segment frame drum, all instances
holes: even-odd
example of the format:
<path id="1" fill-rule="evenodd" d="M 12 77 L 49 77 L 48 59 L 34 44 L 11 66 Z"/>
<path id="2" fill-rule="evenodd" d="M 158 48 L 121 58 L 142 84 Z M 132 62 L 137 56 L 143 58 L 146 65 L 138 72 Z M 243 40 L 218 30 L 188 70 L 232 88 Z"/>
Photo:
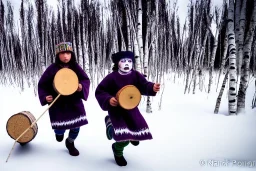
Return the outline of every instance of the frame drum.
<path id="1" fill-rule="evenodd" d="M 117 100 L 120 106 L 125 109 L 129 110 L 133 109 L 138 106 L 141 100 L 141 94 L 139 90 L 133 85 L 127 85 L 125 86 L 117 92 L 116 97 Z"/>
<path id="2" fill-rule="evenodd" d="M 61 68 L 56 74 L 53 82 L 55 91 L 62 95 L 66 96 L 69 95 L 73 94 L 77 90 L 79 82 L 78 78 L 75 72 L 72 70 L 68 68 Z"/>
<path id="3" fill-rule="evenodd" d="M 32 123 L 36 120 L 34 116 L 28 111 L 22 111 L 22 112 L 12 115 L 8 120 L 6 126 L 7 132 L 10 137 L 15 140 L 29 127 L 30 127 Z M 27 143 L 33 140 L 37 134 L 38 130 L 38 127 L 36 123 L 35 123 L 32 128 L 30 128 L 22 137 L 21 136 L 17 142 L 22 143 Z"/>

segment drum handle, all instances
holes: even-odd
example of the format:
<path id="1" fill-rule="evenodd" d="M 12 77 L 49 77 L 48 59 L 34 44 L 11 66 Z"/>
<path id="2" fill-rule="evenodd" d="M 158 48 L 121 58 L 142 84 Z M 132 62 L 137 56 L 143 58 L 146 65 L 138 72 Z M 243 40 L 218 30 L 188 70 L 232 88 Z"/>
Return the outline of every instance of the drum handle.
<path id="1" fill-rule="evenodd" d="M 6 161 L 7 163 L 8 161 L 8 160 L 17 142 L 29 129 L 33 127 L 36 122 L 37 124 L 37 122 L 44 114 L 56 101 L 60 96 L 61 95 L 60 93 L 48 107 L 41 115 L 38 119 L 33 122 L 30 127 L 29 127 L 16 139 L 12 148 Z"/>

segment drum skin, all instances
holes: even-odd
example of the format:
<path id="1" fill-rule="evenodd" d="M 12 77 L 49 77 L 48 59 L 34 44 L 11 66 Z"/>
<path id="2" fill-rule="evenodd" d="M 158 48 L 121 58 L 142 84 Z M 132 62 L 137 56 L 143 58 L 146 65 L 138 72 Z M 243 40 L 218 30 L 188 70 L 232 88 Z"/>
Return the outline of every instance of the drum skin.
<path id="1" fill-rule="evenodd" d="M 127 110 L 129 110 L 133 109 L 138 106 L 141 100 L 141 94 L 139 90 L 133 85 L 126 85 L 117 92 L 116 97 L 116 98 L 118 102 L 121 107 Z"/>
<path id="2" fill-rule="evenodd" d="M 8 120 L 6 126 L 7 132 L 10 137 L 15 140 L 28 128 L 30 127 L 32 123 L 36 120 L 32 113 L 31 113 L 28 111 L 23 111 L 21 112 L 20 112 L 11 116 Z M 16 142 L 23 143 L 27 143 L 31 141 L 36 137 L 38 130 L 38 125 L 35 123 L 32 128 L 31 128 Z"/>
<path id="3" fill-rule="evenodd" d="M 54 83 L 54 88 L 56 92 L 64 96 L 67 96 L 73 94 L 77 90 L 79 82 L 78 78 L 75 72 L 72 70 L 68 68 L 61 68 L 56 74 L 54 78 L 53 85 Z"/>

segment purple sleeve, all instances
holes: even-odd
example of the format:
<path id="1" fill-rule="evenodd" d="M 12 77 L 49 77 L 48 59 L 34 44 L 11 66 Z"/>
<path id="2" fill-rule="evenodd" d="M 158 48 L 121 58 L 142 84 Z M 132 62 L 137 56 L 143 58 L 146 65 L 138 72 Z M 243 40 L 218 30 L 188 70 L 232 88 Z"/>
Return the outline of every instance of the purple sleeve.
<path id="1" fill-rule="evenodd" d="M 106 77 L 100 82 L 95 91 L 95 96 L 102 110 L 106 111 L 108 110 L 110 106 L 109 101 L 112 97 L 109 93 L 108 90 L 111 90 L 110 84 L 111 80 L 108 75 L 107 77 Z"/>
<path id="2" fill-rule="evenodd" d="M 154 83 L 147 81 L 145 77 L 141 74 L 139 72 L 135 71 L 136 73 L 138 82 L 137 83 L 138 85 L 137 86 L 142 95 L 149 96 L 155 96 L 156 94 L 157 93 L 153 91 L 153 89 Z"/>
<path id="3" fill-rule="evenodd" d="M 90 80 L 88 76 L 84 71 L 79 65 L 78 63 L 77 66 L 77 74 L 79 81 L 79 82 L 82 86 L 82 91 L 77 93 L 80 93 L 82 99 L 84 99 L 86 101 L 88 99 L 90 86 Z"/>
<path id="4" fill-rule="evenodd" d="M 40 79 L 38 83 L 38 94 L 41 105 L 43 106 L 47 104 L 48 104 L 46 100 L 46 96 L 51 95 L 50 92 L 50 87 L 48 86 L 52 85 L 53 75 L 51 71 L 52 69 L 52 65 L 50 66 L 45 70 Z"/>

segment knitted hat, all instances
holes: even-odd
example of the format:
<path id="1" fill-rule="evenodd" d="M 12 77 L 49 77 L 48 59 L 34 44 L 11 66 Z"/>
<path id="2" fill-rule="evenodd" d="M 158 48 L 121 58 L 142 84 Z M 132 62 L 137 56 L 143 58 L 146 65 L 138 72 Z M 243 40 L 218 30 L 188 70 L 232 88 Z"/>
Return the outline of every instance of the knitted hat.
<path id="1" fill-rule="evenodd" d="M 112 58 L 111 56 L 113 63 L 117 64 L 121 59 L 126 58 L 132 59 L 133 63 L 135 63 L 134 53 L 130 51 L 122 51 L 118 52 L 114 54 L 112 54 Z"/>
<path id="2" fill-rule="evenodd" d="M 56 55 L 60 53 L 61 52 L 73 52 L 73 50 L 72 43 L 70 42 L 62 42 L 58 44 L 57 44 L 55 48 Z"/>

